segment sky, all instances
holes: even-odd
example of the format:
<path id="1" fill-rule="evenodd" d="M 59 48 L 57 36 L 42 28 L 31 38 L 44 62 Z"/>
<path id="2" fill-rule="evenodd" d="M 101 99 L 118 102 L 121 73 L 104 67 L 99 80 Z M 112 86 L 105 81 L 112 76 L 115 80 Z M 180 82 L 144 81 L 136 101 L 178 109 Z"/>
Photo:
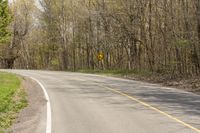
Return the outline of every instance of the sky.
<path id="1" fill-rule="evenodd" d="M 35 3 L 38 8 L 41 9 L 41 4 L 40 6 L 39 0 L 35 0 Z M 9 3 L 11 3 L 15 0 L 8 0 Z"/>
<path id="2" fill-rule="evenodd" d="M 35 0 L 36 4 L 39 5 L 40 5 L 39 2 L 39 0 Z M 11 2 L 15 0 L 8 0 L 9 3 L 13 3 Z"/>

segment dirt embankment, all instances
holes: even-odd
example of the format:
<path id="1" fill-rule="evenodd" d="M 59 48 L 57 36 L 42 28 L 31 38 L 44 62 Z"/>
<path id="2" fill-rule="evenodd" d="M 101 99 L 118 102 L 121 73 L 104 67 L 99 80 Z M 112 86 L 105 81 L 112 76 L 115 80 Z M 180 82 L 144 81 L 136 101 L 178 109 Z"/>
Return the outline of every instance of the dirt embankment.
<path id="1" fill-rule="evenodd" d="M 124 76 L 121 77 L 125 78 L 135 80 L 143 81 L 151 83 L 160 84 L 163 86 L 176 88 L 181 89 L 186 91 L 191 92 L 198 94 L 200 94 L 200 77 L 196 76 L 197 77 L 187 78 L 169 78 L 168 76 L 160 75 L 151 75 L 147 76 L 135 75 L 128 75 Z"/>

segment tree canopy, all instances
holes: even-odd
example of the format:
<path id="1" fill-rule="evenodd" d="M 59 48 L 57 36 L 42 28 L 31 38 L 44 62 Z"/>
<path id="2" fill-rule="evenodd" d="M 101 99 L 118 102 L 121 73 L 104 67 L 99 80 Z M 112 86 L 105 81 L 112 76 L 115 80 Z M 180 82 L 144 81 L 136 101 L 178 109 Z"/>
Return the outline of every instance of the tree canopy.
<path id="1" fill-rule="evenodd" d="M 200 0 L 118 0 L 40 0 L 37 4 L 33 4 L 35 0 L 15 0 L 10 8 L 12 9 L 13 21 L 11 26 L 12 34 L 10 46 L 6 50 L 2 48 L 4 60 L 0 62 L 6 68 L 12 66 L 16 68 L 31 69 L 73 70 L 85 69 L 100 70 L 127 70 L 139 72 L 156 73 L 168 75 L 171 77 L 193 76 L 200 75 Z M 7 40 L 9 36 L 8 27 L 11 19 L 8 7 L 8 2 L 0 0 L 1 6 L 0 16 L 1 20 L 0 34 L 1 40 Z M 101 60 L 97 59 L 100 52 L 105 57 Z"/>
<path id="2" fill-rule="evenodd" d="M 9 38 L 11 34 L 10 33 L 8 29 L 8 27 L 11 22 L 11 14 L 9 10 L 8 1 L 9 0 L 0 0 L 0 43 L 6 43 L 4 42 L 8 41 Z"/>

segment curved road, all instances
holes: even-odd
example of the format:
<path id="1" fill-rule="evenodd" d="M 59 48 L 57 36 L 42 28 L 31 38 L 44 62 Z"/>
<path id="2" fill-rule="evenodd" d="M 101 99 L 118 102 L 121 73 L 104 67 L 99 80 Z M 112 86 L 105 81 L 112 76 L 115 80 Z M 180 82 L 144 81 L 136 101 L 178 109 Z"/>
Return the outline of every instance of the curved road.
<path id="1" fill-rule="evenodd" d="M 12 70 L 7 70 L 10 72 L 16 73 L 21 75 L 35 78 L 43 84 L 50 98 L 52 117 L 52 133 L 200 133 L 200 96 L 175 89 L 160 87 L 162 86 L 140 82 L 110 77 L 76 73 L 62 72 L 40 71 Z"/>

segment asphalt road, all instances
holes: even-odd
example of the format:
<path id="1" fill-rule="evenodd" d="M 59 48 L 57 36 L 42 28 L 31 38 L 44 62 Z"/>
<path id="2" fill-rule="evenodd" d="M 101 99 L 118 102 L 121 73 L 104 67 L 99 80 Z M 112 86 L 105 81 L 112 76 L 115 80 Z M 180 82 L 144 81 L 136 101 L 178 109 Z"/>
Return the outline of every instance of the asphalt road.
<path id="1" fill-rule="evenodd" d="M 52 133 L 200 133 L 200 96 L 175 89 L 161 87 L 161 86 L 141 82 L 122 79 L 110 77 L 76 73 L 62 72 L 38 71 L 14 70 L 7 70 L 21 75 L 35 78 L 43 84 L 50 98 L 52 117 Z"/>

